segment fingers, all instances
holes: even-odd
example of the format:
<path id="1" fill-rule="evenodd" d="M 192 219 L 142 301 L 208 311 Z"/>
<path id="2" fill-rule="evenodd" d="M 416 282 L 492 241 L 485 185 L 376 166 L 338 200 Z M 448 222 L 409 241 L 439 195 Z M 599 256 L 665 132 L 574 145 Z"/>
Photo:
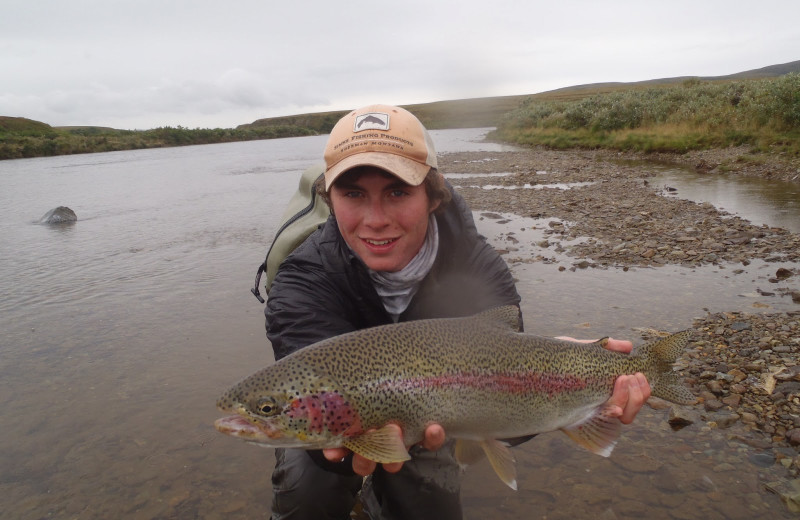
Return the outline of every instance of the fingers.
<path id="1" fill-rule="evenodd" d="M 435 451 L 441 448 L 445 440 L 445 433 L 443 427 L 438 424 L 431 424 L 426 429 L 424 439 L 421 446 L 430 451 Z"/>
<path id="2" fill-rule="evenodd" d="M 609 337 L 605 347 L 608 350 L 625 353 L 630 353 L 633 347 L 632 342 L 624 340 L 617 340 Z"/>
<path id="3" fill-rule="evenodd" d="M 618 340 L 611 338 L 607 338 L 605 348 L 612 351 L 627 353 L 631 352 L 633 346 L 632 342 L 625 340 Z M 593 343 L 599 340 L 589 340 L 577 339 L 566 336 L 559 336 L 554 339 L 557 339 L 582 343 Z"/>
<path id="4" fill-rule="evenodd" d="M 332 462 L 342 462 L 347 456 L 347 454 L 351 451 L 344 448 L 330 448 L 322 450 L 322 454 L 327 459 Z"/>
<path id="5" fill-rule="evenodd" d="M 354 454 L 352 462 L 353 471 L 357 474 L 361 476 L 365 476 L 369 475 L 374 472 L 377 466 L 375 462 L 367 459 L 357 454 Z"/>
<path id="6" fill-rule="evenodd" d="M 641 372 L 634 375 L 627 375 L 619 376 L 615 382 L 614 392 L 610 399 L 609 404 L 616 406 L 621 410 L 619 418 L 623 424 L 628 424 L 632 422 L 639 411 L 650 396 L 651 390 L 645 376 Z"/>
<path id="7" fill-rule="evenodd" d="M 422 445 L 426 450 L 435 451 L 442 447 L 446 437 L 443 427 L 437 424 L 431 424 L 426 428 Z M 377 467 L 377 463 L 365 458 L 358 454 L 353 454 L 352 463 L 353 471 L 360 476 L 366 476 L 374 472 Z M 344 448 L 332 448 L 330 449 L 324 449 L 323 453 L 326 459 L 333 462 L 339 462 L 346 458 L 350 451 Z M 384 470 L 390 473 L 397 473 L 402 467 L 404 462 L 398 462 L 394 463 L 386 463 L 382 464 Z M 400 427 L 396 425 L 390 425 L 398 429 L 398 434 L 400 434 Z"/>

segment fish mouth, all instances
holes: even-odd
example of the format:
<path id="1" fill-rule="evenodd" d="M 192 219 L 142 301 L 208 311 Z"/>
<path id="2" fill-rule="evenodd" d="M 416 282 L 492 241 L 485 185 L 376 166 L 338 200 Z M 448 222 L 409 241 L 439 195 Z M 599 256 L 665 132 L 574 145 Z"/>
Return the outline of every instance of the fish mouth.
<path id="1" fill-rule="evenodd" d="M 251 442 L 264 443 L 273 443 L 278 440 L 284 438 L 283 433 L 263 423 L 258 423 L 240 415 L 233 415 L 215 420 L 214 426 L 219 432 Z"/>

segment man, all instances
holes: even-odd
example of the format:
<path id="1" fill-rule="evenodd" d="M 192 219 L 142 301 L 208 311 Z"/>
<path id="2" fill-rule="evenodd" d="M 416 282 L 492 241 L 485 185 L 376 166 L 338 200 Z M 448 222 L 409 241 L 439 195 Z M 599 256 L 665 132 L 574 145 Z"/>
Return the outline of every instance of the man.
<path id="1" fill-rule="evenodd" d="M 277 359 L 315 342 L 346 332 L 389 323 L 427 318 L 466 316 L 500 305 L 519 305 L 520 299 L 507 265 L 477 231 L 468 207 L 439 174 L 433 142 L 423 125 L 410 113 L 398 107 L 374 105 L 350 112 L 334 126 L 324 152 L 326 171 L 316 190 L 331 207 L 332 216 L 283 262 L 271 286 L 265 311 L 267 332 Z M 375 463 L 341 449 L 315 451 L 276 449 L 276 468 L 273 474 L 273 519 L 348 519 L 364 476 L 373 475 L 362 500 L 374 518 L 392 518 L 449 520 L 461 518 L 459 468 L 441 426 L 429 426 L 422 446 L 410 447 L 411 461 L 376 467 Z M 612 399 L 623 422 L 630 422 L 649 396 L 650 388 L 642 374 L 618 377 Z M 611 341 L 610 349 L 629 351 L 629 342 Z"/>

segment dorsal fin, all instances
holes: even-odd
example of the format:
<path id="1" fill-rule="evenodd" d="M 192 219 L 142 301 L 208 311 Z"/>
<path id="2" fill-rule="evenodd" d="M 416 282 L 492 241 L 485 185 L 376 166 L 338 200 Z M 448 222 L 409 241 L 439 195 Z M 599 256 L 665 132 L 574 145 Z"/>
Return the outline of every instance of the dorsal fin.
<path id="1" fill-rule="evenodd" d="M 493 308 L 475 315 L 475 318 L 500 325 L 516 332 L 521 331 L 521 322 L 520 309 L 516 306 L 510 305 Z"/>

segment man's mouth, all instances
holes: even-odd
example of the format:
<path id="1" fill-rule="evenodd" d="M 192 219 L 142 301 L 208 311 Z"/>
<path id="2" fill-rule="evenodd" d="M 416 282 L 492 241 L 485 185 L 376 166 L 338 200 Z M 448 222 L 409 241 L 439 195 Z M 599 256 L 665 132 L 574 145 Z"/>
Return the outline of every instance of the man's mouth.
<path id="1" fill-rule="evenodd" d="M 389 244 L 397 240 L 396 238 L 391 238 L 393 239 L 385 239 L 381 240 L 371 239 L 364 239 L 365 242 L 370 245 L 377 246 L 384 246 Z"/>

